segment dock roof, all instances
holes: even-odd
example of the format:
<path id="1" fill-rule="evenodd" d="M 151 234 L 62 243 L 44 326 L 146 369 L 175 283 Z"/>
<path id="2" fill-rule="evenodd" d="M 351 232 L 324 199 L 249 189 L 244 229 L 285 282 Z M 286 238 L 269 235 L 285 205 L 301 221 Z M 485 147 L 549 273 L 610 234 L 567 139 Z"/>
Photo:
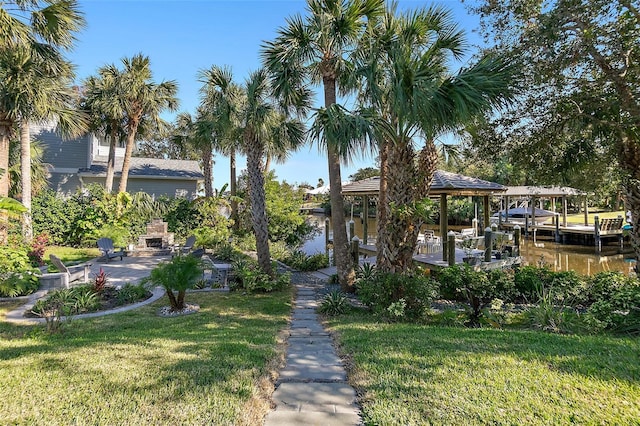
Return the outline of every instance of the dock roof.
<path id="1" fill-rule="evenodd" d="M 443 194 L 452 195 L 491 195 L 497 193 L 502 195 L 507 188 L 502 185 L 476 178 L 454 173 L 441 170 L 437 170 L 434 175 L 429 194 L 430 196 Z M 342 193 L 345 196 L 372 195 L 374 196 L 379 193 L 380 177 L 374 177 L 354 182 L 343 186 Z"/>
<path id="2" fill-rule="evenodd" d="M 551 197 L 574 196 L 582 196 L 586 195 L 586 192 L 570 187 L 552 186 L 508 186 L 506 191 L 501 194 L 502 196 L 515 197 Z"/>

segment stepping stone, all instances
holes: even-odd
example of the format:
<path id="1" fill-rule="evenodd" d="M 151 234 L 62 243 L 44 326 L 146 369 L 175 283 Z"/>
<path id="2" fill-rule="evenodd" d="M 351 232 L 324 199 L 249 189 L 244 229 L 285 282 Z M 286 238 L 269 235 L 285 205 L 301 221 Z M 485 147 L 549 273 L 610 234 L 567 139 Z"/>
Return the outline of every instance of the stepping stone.
<path id="1" fill-rule="evenodd" d="M 279 385 L 272 395 L 272 400 L 276 403 L 277 409 L 287 406 L 320 405 L 330 405 L 346 407 L 354 407 L 356 397 L 354 389 L 346 383 L 303 383 L 287 382 Z"/>
<path id="2" fill-rule="evenodd" d="M 313 300 L 307 300 L 299 301 L 295 300 L 294 304 L 296 308 L 316 308 L 320 305 L 317 301 Z"/>
<path id="3" fill-rule="evenodd" d="M 336 365 L 343 366 L 342 361 L 335 353 L 327 352 L 315 352 L 311 353 L 292 353 L 287 355 L 286 360 L 286 364 L 291 366 L 308 365 Z"/>
<path id="4" fill-rule="evenodd" d="M 291 324 L 291 328 L 307 328 L 315 332 L 323 332 L 325 331 L 321 324 L 316 320 L 310 320 L 294 319 Z"/>
<path id="5" fill-rule="evenodd" d="M 326 381 L 346 381 L 346 370 L 341 366 L 328 366 L 297 365 L 293 366 L 288 366 L 281 370 L 278 380 L 281 382 L 296 380 L 297 381 L 315 381 L 319 380 Z"/>
<path id="6" fill-rule="evenodd" d="M 307 340 L 302 340 L 298 337 L 289 337 L 289 345 L 287 349 L 288 353 L 308 354 L 326 352 L 335 353 L 335 349 L 332 342 L 328 341 L 321 341 L 311 342 Z M 292 340 L 299 340 L 296 342 L 292 342 Z M 319 336 L 317 337 L 321 338 L 324 336 Z"/>
<path id="7" fill-rule="evenodd" d="M 302 425 L 309 426 L 334 426 L 361 425 L 360 417 L 356 414 L 338 413 L 312 412 L 281 411 L 277 410 L 269 413 L 265 420 L 264 426 L 298 426 Z"/>
<path id="8" fill-rule="evenodd" d="M 292 318 L 293 322 L 301 320 L 309 320 L 318 321 L 319 317 L 314 311 L 307 309 L 304 310 L 296 313 L 296 312 L 293 313 Z"/>

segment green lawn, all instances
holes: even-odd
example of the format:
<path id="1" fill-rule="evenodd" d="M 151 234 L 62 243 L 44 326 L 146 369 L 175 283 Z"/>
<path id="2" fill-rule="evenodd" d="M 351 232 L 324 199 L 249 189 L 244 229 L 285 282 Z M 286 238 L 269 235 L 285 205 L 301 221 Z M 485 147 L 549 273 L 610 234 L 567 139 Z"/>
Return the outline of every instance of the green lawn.
<path id="1" fill-rule="evenodd" d="M 44 260 L 49 264 L 49 255 L 53 254 L 60 258 L 64 264 L 79 263 L 85 262 L 101 255 L 98 248 L 76 248 L 61 246 L 49 246 L 45 251 Z"/>
<path id="2" fill-rule="evenodd" d="M 250 296 L 232 293 L 189 293 L 186 302 L 200 304 L 200 313 L 181 317 L 161 318 L 154 314 L 159 307 L 168 304 L 164 298 L 154 304 L 124 313 L 87 320 L 75 320 L 65 326 L 62 335 L 47 335 L 42 326 L 19 326 L 0 321 L 0 380 L 3 396 L 0 400 L 1 424 L 37 424 L 46 419 L 46 424 L 254 424 L 270 408 L 263 395 L 271 385 L 267 377 L 282 353 L 277 344 L 277 333 L 285 327 L 291 308 L 291 292 Z M 12 303 L 0 303 L 0 318 L 16 304 Z"/>
<path id="3" fill-rule="evenodd" d="M 595 218 L 596 214 L 600 219 L 611 218 L 616 218 L 621 215 L 626 220 L 626 211 L 613 211 L 611 212 L 590 212 L 588 215 L 588 223 L 592 225 L 594 224 Z M 577 224 L 584 224 L 584 212 L 577 214 L 567 215 L 567 222 Z M 560 221 L 562 221 L 562 216 L 560 216 Z"/>
<path id="4" fill-rule="evenodd" d="M 502 425 L 584 424 L 640 425 L 640 340 L 636 338 L 620 338 L 596 336 L 567 336 L 528 331 L 509 331 L 380 323 L 368 314 L 355 313 L 330 320 L 329 324 L 338 336 L 342 351 L 350 361 L 350 382 L 359 390 L 366 425 L 416 425 L 420 424 L 457 425 L 497 424 Z"/>

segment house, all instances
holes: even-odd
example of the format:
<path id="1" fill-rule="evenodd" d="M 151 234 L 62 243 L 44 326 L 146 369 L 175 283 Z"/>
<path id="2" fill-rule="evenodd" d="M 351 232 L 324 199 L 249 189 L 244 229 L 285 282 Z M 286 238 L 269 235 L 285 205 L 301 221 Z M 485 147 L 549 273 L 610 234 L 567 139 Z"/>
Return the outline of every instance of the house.
<path id="1" fill-rule="evenodd" d="M 63 194 L 70 194 L 83 187 L 93 183 L 105 184 L 109 146 L 105 140 L 91 133 L 72 140 L 63 140 L 55 130 L 55 124 L 41 124 L 31 126 L 32 137 L 40 141 L 44 149 L 43 163 L 49 163 L 49 186 L 57 192 Z M 195 198 L 204 176 L 197 161 L 178 160 L 132 157 L 126 190 L 131 193 L 145 192 L 155 197 L 160 196 Z M 125 150 L 124 146 L 118 146 L 116 150 L 115 172 L 113 188 L 118 188 Z"/>

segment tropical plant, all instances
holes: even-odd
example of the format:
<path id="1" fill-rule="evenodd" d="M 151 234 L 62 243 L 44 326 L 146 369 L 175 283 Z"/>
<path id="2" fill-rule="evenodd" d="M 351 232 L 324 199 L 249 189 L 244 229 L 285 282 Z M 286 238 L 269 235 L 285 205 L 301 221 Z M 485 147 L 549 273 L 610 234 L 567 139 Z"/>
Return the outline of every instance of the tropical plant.
<path id="1" fill-rule="evenodd" d="M 187 289 L 193 288 L 202 275 L 200 260 L 193 256 L 186 255 L 182 256 L 176 256 L 168 262 L 161 263 L 151 271 L 149 281 L 165 288 L 172 312 L 179 312 L 185 308 L 185 295 Z"/>
<path id="2" fill-rule="evenodd" d="M 323 299 L 319 308 L 319 312 L 331 316 L 335 316 L 340 315 L 345 313 L 349 310 L 350 306 L 349 301 L 344 293 L 339 290 L 335 289 L 327 293 Z"/>
<path id="3" fill-rule="evenodd" d="M 199 71 L 198 78 L 203 85 L 200 89 L 201 99 L 200 109 L 204 112 L 204 118 L 208 124 L 209 132 L 214 139 L 213 149 L 229 156 L 230 160 L 230 173 L 231 217 L 237 227 L 238 204 L 236 198 L 236 153 L 241 147 L 241 127 L 237 115 L 241 100 L 241 88 L 233 80 L 231 69 L 227 67 L 214 66 L 208 69 Z"/>
<path id="4" fill-rule="evenodd" d="M 511 96 L 508 89 L 510 70 L 506 63 L 493 55 L 480 58 L 477 63 L 454 74 L 449 71 L 449 59 L 460 59 L 466 47 L 463 35 L 452 21 L 450 12 L 438 6 L 397 13 L 393 4 L 387 8 L 384 15 L 365 33 L 356 56 L 355 79 L 362 87 L 360 96 L 365 105 L 369 106 L 380 115 L 377 137 L 380 152 L 381 178 L 378 211 L 378 266 L 388 272 L 401 272 L 410 268 L 420 226 L 424 221 L 417 206 L 427 197 L 431 181 L 439 161 L 434 139 L 443 133 L 454 129 L 481 113 L 503 104 Z M 424 140 L 424 146 L 417 154 L 414 145 L 419 140 Z"/>
<path id="5" fill-rule="evenodd" d="M 117 118 L 126 133 L 126 144 L 118 192 L 126 192 L 131 158 L 137 134 L 141 125 L 158 128 L 167 125 L 160 119 L 160 114 L 165 110 L 174 111 L 177 107 L 177 84 L 173 81 L 164 81 L 158 84 L 154 82 L 149 57 L 137 53 L 134 57 L 121 59 L 124 69 L 120 70 L 113 64 L 99 70 L 99 74 L 110 75 L 100 84 L 95 85 L 99 88 L 98 98 L 113 96 L 108 102 L 97 102 L 98 110 L 102 111 L 110 122 Z M 109 124 L 111 131 L 114 132 L 116 128 L 114 120 L 113 125 Z M 110 143 L 114 143 L 115 138 L 113 136 Z"/>
<path id="6" fill-rule="evenodd" d="M 46 1 L 34 0 L 32 1 L 11 1 L 0 3 L 0 182 L 0 197 L 7 197 L 9 189 L 9 139 L 16 125 L 20 123 L 24 131 L 23 136 L 27 138 L 29 120 L 47 117 L 54 111 L 60 114 L 59 118 L 62 123 L 70 110 L 62 107 L 56 111 L 58 96 L 66 97 L 66 89 L 57 94 L 53 86 L 62 87 L 59 83 L 69 76 L 70 69 L 59 50 L 71 48 L 75 39 L 73 35 L 85 25 L 76 0 L 56 0 Z M 26 162 L 31 151 L 24 146 L 23 152 L 25 156 L 23 164 L 23 193 L 28 193 L 26 202 L 28 216 L 30 205 L 30 187 L 24 188 L 24 182 L 29 178 L 30 164 Z M 0 219 L 0 244 L 6 243 L 6 226 Z"/>
<path id="7" fill-rule="evenodd" d="M 263 47 L 263 59 L 273 78 L 276 93 L 290 104 L 297 104 L 300 84 L 307 78 L 314 83 L 322 82 L 324 93 L 324 104 L 325 110 L 321 111 L 317 122 L 316 139 L 323 142 L 328 156 L 331 207 L 334 214 L 332 219 L 334 248 L 339 280 L 344 290 L 352 291 L 355 278 L 354 265 L 348 253 L 349 249 L 344 215 L 344 202 L 342 196 L 341 157 L 347 158 L 354 153 L 338 146 L 343 143 L 352 141 L 351 135 L 344 139 L 340 139 L 344 134 L 336 122 L 323 122 L 322 117 L 329 118 L 333 115 L 345 115 L 343 109 L 334 107 L 337 101 L 338 84 L 348 69 L 348 56 L 365 29 L 367 21 L 381 12 L 383 0 L 307 0 L 308 15 L 304 18 L 299 15 L 289 19 L 287 25 L 279 30 L 275 40 L 266 43 Z"/>
<path id="8" fill-rule="evenodd" d="M 90 126 L 91 130 L 104 135 L 109 141 L 109 146 L 105 184 L 106 193 L 112 193 L 115 170 L 115 158 L 116 148 L 125 135 L 122 119 L 124 112 L 118 98 L 118 82 L 122 78 L 119 70 L 114 65 L 99 67 L 96 76 L 90 76 L 84 82 L 84 95 L 80 103 L 82 108 L 90 116 Z"/>

